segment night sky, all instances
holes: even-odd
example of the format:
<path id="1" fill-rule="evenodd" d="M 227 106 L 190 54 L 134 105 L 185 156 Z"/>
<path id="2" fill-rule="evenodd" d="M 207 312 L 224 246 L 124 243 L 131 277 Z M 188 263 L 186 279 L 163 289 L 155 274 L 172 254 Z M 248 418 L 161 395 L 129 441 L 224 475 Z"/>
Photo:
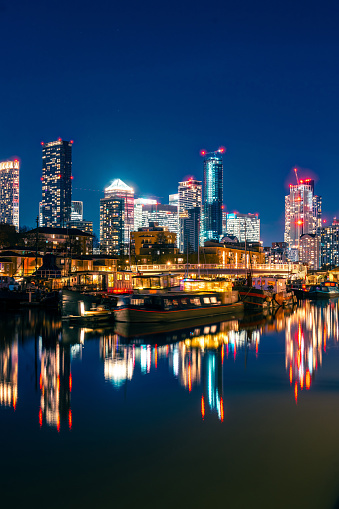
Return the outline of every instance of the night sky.
<path id="1" fill-rule="evenodd" d="M 293 168 L 298 167 L 300 177 L 315 177 L 317 193 L 323 196 L 323 213 L 329 222 L 335 214 L 339 217 L 338 187 L 339 25 L 339 2 L 215 1 L 204 2 L 188 1 L 83 1 L 0 0 L 1 31 L 0 62 L 1 68 L 0 161 L 16 156 L 21 160 L 20 205 L 20 224 L 33 227 L 41 198 L 41 141 L 73 140 L 73 200 L 84 200 L 84 219 L 93 221 L 97 234 L 99 225 L 99 201 L 105 187 L 117 176 L 134 188 L 137 196 L 156 197 L 161 203 L 168 203 L 168 194 L 177 192 L 177 182 L 190 175 L 202 180 L 203 162 L 199 154 L 200 149 L 214 150 L 222 145 L 228 149 L 224 157 L 224 202 L 228 211 L 260 213 L 263 245 L 283 239 L 284 215 L 284 199 L 289 183 L 295 183 Z"/>

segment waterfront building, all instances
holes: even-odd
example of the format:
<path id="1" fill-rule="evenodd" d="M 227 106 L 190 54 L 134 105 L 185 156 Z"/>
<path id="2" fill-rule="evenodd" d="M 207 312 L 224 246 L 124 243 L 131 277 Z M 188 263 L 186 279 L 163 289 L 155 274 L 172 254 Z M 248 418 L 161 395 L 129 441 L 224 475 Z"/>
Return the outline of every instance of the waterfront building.
<path id="1" fill-rule="evenodd" d="M 227 213 L 226 220 L 226 235 L 232 235 L 238 238 L 239 242 L 245 242 L 245 240 L 248 242 L 260 242 L 260 220 L 257 214 Z"/>
<path id="2" fill-rule="evenodd" d="M 123 198 L 107 197 L 100 199 L 100 245 L 102 254 L 113 255 L 119 255 L 124 253 L 125 239 L 125 199 Z"/>
<path id="3" fill-rule="evenodd" d="M 156 261 L 160 261 L 165 255 L 172 259 L 174 255 L 178 253 L 178 250 L 176 246 L 176 232 L 171 232 L 155 223 L 151 222 L 148 227 L 139 228 L 137 232 L 131 232 L 131 253 L 136 256 L 140 256 L 140 260 L 144 263 Z"/>
<path id="4" fill-rule="evenodd" d="M 197 208 L 201 209 L 202 203 L 202 182 L 189 177 L 189 179 L 178 183 L 178 202 L 179 224 L 179 248 L 180 252 L 184 252 L 187 246 L 188 240 L 185 236 L 185 229 L 188 223 L 187 220 L 194 213 L 188 214 L 188 211 Z M 201 213 L 196 211 L 194 216 L 199 218 L 199 224 L 195 225 L 198 230 L 198 236 L 200 236 L 200 223 Z M 195 243 L 190 239 L 191 249 Z"/>
<path id="5" fill-rule="evenodd" d="M 203 202 L 203 229 L 202 236 L 204 241 L 213 239 L 218 241 L 222 233 L 222 215 L 223 193 L 223 165 L 222 154 L 225 149 L 218 149 L 220 150 L 206 154 L 203 150 L 202 154 L 204 157 L 204 179 Z"/>
<path id="6" fill-rule="evenodd" d="M 258 264 L 265 264 L 265 255 L 262 246 L 258 244 L 247 245 L 245 249 L 245 243 L 222 242 L 222 243 L 214 241 L 206 241 L 204 247 L 200 249 L 201 253 L 201 259 L 208 264 L 229 265 L 234 268 L 243 267 L 247 267 L 249 268 Z"/>
<path id="7" fill-rule="evenodd" d="M 320 228 L 320 266 L 326 266 L 339 267 L 339 226 L 338 222 L 335 217 L 333 221 L 332 225 Z"/>
<path id="8" fill-rule="evenodd" d="M 40 226 L 47 227 L 65 227 L 71 218 L 72 178 L 72 151 L 73 141 L 65 141 L 60 138 L 56 141 L 46 143 L 42 142 L 42 200 L 39 209 L 39 214 L 41 218 Z"/>
<path id="9" fill-rule="evenodd" d="M 265 259 L 265 264 L 271 264 L 288 263 L 289 260 L 288 255 L 288 247 L 287 243 L 283 242 L 273 242 L 271 247 L 264 247 Z"/>
<path id="10" fill-rule="evenodd" d="M 113 180 L 113 181 L 109 187 L 105 188 L 105 199 L 114 199 L 123 200 L 123 221 L 122 225 L 123 231 L 123 238 L 124 250 L 127 254 L 129 251 L 129 247 L 130 233 L 134 228 L 134 189 L 125 184 L 123 181 L 117 178 Z M 115 219 L 113 223 L 116 223 Z M 107 240 L 107 236 L 106 238 L 105 243 Z M 114 240 L 118 240 L 117 238 Z"/>
<path id="11" fill-rule="evenodd" d="M 284 241 L 288 244 L 290 260 L 295 261 L 299 260 L 300 250 L 300 237 L 304 234 L 315 234 L 321 225 L 321 197 L 314 195 L 314 180 L 309 179 L 300 180 L 297 185 L 290 185 L 290 191 L 289 195 L 285 196 L 285 228 Z"/>
<path id="12" fill-rule="evenodd" d="M 320 248 L 319 237 L 317 234 L 308 233 L 310 234 L 305 234 L 301 235 L 300 240 L 300 244 L 299 261 L 302 263 L 307 264 L 309 268 L 315 270 L 319 269 Z"/>
<path id="13" fill-rule="evenodd" d="M 19 161 L 15 159 L 16 160 L 11 160 L 0 162 L 0 223 L 5 223 L 14 226 L 17 232 L 19 229 L 19 175 L 20 165 Z"/>

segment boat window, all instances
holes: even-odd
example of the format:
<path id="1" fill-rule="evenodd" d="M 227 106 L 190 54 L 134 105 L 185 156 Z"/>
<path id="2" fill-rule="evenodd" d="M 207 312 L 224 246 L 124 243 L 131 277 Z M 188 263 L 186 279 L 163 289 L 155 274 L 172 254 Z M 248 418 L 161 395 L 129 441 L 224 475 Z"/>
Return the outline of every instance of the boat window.
<path id="1" fill-rule="evenodd" d="M 217 302 L 217 298 L 215 297 L 211 297 L 210 300 L 212 304 L 216 304 Z"/>
<path id="2" fill-rule="evenodd" d="M 210 298 L 209 297 L 205 297 L 203 298 L 204 304 L 210 304 Z"/>
<path id="3" fill-rule="evenodd" d="M 173 299 L 172 303 L 174 306 L 178 306 L 178 301 L 175 299 Z"/>
<path id="4" fill-rule="evenodd" d="M 131 304 L 136 306 L 140 306 L 144 305 L 144 299 L 131 299 Z"/>
<path id="5" fill-rule="evenodd" d="M 186 305 L 187 305 L 188 302 L 187 299 L 181 299 L 181 304 Z"/>
<path id="6" fill-rule="evenodd" d="M 194 298 L 190 299 L 191 304 L 198 306 L 202 305 L 201 304 L 200 299 L 198 298 Z"/>

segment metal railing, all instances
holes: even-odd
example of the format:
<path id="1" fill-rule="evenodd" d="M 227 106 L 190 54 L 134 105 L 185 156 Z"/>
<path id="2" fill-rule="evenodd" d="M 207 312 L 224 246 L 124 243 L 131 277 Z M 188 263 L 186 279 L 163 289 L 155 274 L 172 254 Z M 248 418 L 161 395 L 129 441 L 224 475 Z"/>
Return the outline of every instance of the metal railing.
<path id="1" fill-rule="evenodd" d="M 161 272 L 166 271 L 166 272 L 177 271 L 186 271 L 191 272 L 201 270 L 217 269 L 224 270 L 250 270 L 260 271 L 260 270 L 274 273 L 277 272 L 300 272 L 304 267 L 300 264 L 271 264 L 252 264 L 250 268 L 243 263 L 233 264 L 168 264 L 138 265 L 132 265 L 130 269 L 134 272 L 151 272 L 157 271 Z"/>

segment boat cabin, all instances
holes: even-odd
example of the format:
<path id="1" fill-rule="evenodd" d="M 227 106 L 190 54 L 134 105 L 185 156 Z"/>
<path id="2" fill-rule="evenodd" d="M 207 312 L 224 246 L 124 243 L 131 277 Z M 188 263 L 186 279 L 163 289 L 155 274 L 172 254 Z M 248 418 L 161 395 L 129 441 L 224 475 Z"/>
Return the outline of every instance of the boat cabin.
<path id="1" fill-rule="evenodd" d="M 215 306 L 219 306 L 221 303 L 221 299 L 217 293 L 185 294 L 173 292 L 174 293 L 156 294 L 136 294 L 128 296 L 121 296 L 118 301 L 117 308 L 125 307 L 137 309 L 142 309 L 158 311 L 187 310 Z"/>
<path id="2" fill-rule="evenodd" d="M 275 293 L 284 292 L 286 291 L 286 279 L 282 278 L 268 277 L 253 277 L 252 280 L 252 284 L 254 288 L 259 289 L 271 291 Z"/>

